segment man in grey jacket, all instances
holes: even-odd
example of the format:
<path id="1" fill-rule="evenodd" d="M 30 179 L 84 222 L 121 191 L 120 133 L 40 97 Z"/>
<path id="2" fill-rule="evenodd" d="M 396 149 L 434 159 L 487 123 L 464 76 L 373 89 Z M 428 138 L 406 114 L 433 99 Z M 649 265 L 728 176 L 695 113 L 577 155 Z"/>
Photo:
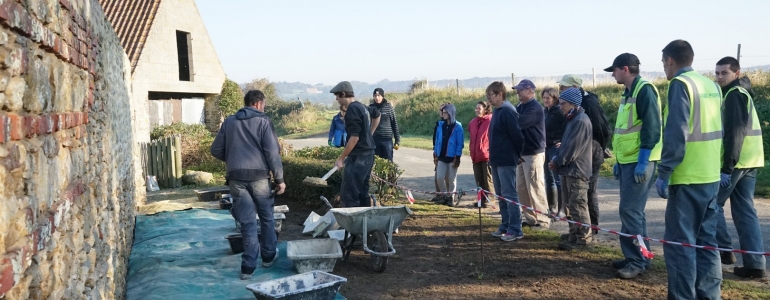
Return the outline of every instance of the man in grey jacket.
<path id="1" fill-rule="evenodd" d="M 277 137 L 271 121 L 264 113 L 265 96 L 260 90 L 251 90 L 244 97 L 244 107 L 235 114 L 225 119 L 210 149 L 212 156 L 226 163 L 226 176 L 233 199 L 233 215 L 236 221 L 240 223 L 244 249 L 241 266 L 241 280 L 249 280 L 256 267 L 256 260 L 261 251 L 262 267 L 271 267 L 277 255 L 277 238 L 274 227 L 273 209 L 274 199 L 271 193 L 273 189 L 270 179 L 271 173 L 277 188 L 277 194 L 283 194 L 285 190 L 282 165 Z M 257 234 L 256 216 L 259 215 L 261 235 Z"/>
<path id="2" fill-rule="evenodd" d="M 562 187 L 566 192 L 570 218 L 575 221 L 590 225 L 587 194 L 588 188 L 588 181 L 592 174 L 592 124 L 581 106 L 582 96 L 580 89 L 570 88 L 560 93 L 560 106 L 567 119 L 567 123 L 558 153 L 551 160 L 548 167 L 553 170 L 558 170 L 559 174 L 563 176 Z M 592 233 L 590 228 L 570 223 L 567 240 L 559 244 L 559 248 L 564 250 L 583 249 L 592 241 Z"/>

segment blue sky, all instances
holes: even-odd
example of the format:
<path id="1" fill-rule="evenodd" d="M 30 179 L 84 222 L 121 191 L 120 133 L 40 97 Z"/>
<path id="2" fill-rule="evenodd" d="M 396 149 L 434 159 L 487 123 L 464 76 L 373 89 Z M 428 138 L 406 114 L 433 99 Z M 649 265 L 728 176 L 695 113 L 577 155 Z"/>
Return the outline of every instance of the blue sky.
<path id="1" fill-rule="evenodd" d="M 591 72 L 593 66 L 599 74 L 619 53 L 630 52 L 640 57 L 642 71 L 662 71 L 661 50 L 668 42 L 680 38 L 690 41 L 695 51 L 694 67 L 699 70 L 713 70 L 714 63 L 723 56 L 735 56 L 738 43 L 742 44 L 741 63 L 743 67 L 770 64 L 770 1 L 714 0 L 688 1 L 662 0 L 632 1 L 545 1 L 400 1 L 267 1 L 245 0 L 195 0 L 221 62 L 229 78 L 241 83 L 263 77 L 275 81 L 299 81 L 312 84 L 333 84 L 342 80 L 355 80 L 373 83 L 385 79 L 393 81 L 428 77 L 430 80 L 495 76 L 541 76 Z"/>

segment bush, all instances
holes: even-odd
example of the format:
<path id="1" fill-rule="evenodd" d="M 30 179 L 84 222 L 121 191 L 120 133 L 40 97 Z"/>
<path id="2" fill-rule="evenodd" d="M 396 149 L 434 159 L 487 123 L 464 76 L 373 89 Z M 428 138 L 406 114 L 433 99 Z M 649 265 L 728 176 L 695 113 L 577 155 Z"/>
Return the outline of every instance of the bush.
<path id="1" fill-rule="evenodd" d="M 229 79 L 226 79 L 222 87 L 221 93 L 217 101 L 217 105 L 223 118 L 234 114 L 243 106 L 244 95 L 237 83 Z"/>
<path id="2" fill-rule="evenodd" d="M 208 130 L 203 124 L 195 124 L 175 123 L 171 125 L 159 126 L 153 129 L 151 133 L 151 138 L 153 140 L 165 137 L 180 135 L 182 144 L 182 167 L 186 169 L 196 165 L 196 167 L 205 166 L 209 168 L 201 171 L 215 172 L 220 165 L 224 171 L 224 164 L 220 162 L 211 156 L 209 150 L 214 138 Z"/>

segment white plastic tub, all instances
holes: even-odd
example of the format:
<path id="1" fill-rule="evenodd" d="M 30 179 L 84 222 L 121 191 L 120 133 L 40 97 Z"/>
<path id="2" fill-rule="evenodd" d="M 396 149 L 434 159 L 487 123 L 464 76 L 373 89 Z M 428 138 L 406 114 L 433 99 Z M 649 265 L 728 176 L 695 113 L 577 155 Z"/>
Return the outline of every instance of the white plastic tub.
<path id="1" fill-rule="evenodd" d="M 319 271 L 315 271 L 305 273 L 263 282 L 251 284 L 245 287 L 255 294 L 256 299 L 263 300 L 281 299 L 286 300 L 313 299 L 334 299 L 342 283 L 347 282 L 346 278 Z"/>
<path id="2" fill-rule="evenodd" d="M 334 239 L 310 239 L 306 240 L 287 241 L 287 257 L 292 260 L 298 273 L 303 273 L 315 270 L 328 272 L 332 272 L 336 263 L 337 259 L 342 258 L 343 254 L 338 240 Z"/>

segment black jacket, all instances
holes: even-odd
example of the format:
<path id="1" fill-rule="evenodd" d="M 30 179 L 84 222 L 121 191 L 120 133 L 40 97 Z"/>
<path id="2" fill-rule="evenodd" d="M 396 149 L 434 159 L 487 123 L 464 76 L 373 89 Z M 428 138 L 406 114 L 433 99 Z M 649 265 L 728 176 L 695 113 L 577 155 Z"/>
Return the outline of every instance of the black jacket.
<path id="1" fill-rule="evenodd" d="M 580 89 L 583 94 L 581 107 L 585 110 L 585 113 L 592 125 L 592 129 L 593 139 L 599 143 L 603 149 L 606 149 L 612 138 L 612 133 L 613 127 L 610 126 L 605 114 L 599 103 L 599 99 L 597 95 L 591 92 L 586 91 L 581 88 Z"/>
<path id="2" fill-rule="evenodd" d="M 749 121 L 750 118 L 748 108 L 748 97 L 736 90 L 725 95 L 726 96 L 723 107 L 723 129 L 724 133 L 723 138 L 723 164 L 721 170 L 722 173 L 731 174 L 736 164 L 738 163 L 744 139 L 746 135 L 751 129 L 752 124 Z M 753 98 L 754 94 L 750 80 L 746 77 L 734 80 L 727 86 L 722 88 L 723 95 L 732 87 L 740 85 L 745 88 Z"/>
<path id="3" fill-rule="evenodd" d="M 385 98 L 381 104 L 374 103 L 370 104 L 370 108 L 376 108 L 380 113 L 381 120 L 373 135 L 374 140 L 392 140 L 395 136 L 395 144 L 400 144 L 400 137 L 398 125 L 393 107 Z"/>
<path id="4" fill-rule="evenodd" d="M 566 123 L 566 119 L 563 113 L 562 113 L 560 105 L 555 105 L 550 108 L 544 108 L 545 119 L 546 147 L 556 146 L 554 145 L 560 142 L 565 129 Z"/>

